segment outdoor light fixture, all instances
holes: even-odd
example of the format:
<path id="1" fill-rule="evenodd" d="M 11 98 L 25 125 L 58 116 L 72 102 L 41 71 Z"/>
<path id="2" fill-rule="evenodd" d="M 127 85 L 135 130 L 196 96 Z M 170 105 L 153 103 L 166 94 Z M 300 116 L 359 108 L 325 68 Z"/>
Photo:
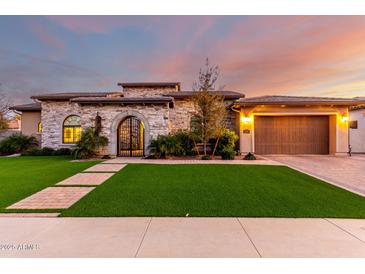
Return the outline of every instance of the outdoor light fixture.
<path id="1" fill-rule="evenodd" d="M 341 118 L 342 123 L 343 122 L 345 122 L 349 121 L 349 116 L 345 114 L 343 114 Z"/>
<path id="2" fill-rule="evenodd" d="M 247 124 L 251 122 L 252 120 L 252 118 L 247 116 L 242 116 L 241 118 L 241 122 L 245 124 Z"/>

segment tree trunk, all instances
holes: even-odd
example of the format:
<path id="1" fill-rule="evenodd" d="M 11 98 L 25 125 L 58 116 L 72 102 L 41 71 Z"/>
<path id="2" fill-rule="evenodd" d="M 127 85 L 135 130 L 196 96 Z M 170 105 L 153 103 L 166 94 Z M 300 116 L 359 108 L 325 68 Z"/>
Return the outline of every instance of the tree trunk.
<path id="1" fill-rule="evenodd" d="M 207 153 L 206 146 L 206 142 L 205 140 L 203 144 L 204 146 L 204 156 L 208 155 L 207 154 L 206 151 Z"/>
<path id="2" fill-rule="evenodd" d="M 197 146 L 196 141 L 193 139 L 195 149 L 198 155 L 199 157 L 200 155 L 199 150 Z"/>
<path id="3" fill-rule="evenodd" d="M 212 155 L 212 159 L 214 156 L 215 152 L 217 148 L 218 142 L 219 144 L 220 137 L 218 137 L 215 144 Z"/>

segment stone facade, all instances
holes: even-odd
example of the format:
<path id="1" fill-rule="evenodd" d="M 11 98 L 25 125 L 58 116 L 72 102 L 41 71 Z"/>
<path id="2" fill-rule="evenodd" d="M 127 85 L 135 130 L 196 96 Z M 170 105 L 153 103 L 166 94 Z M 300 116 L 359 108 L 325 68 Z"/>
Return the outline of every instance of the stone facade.
<path id="1" fill-rule="evenodd" d="M 106 103 L 90 101 L 84 102 L 73 102 L 69 99 L 45 100 L 41 100 L 41 119 L 43 127 L 42 134 L 42 147 L 50 147 L 55 149 L 75 146 L 72 144 L 67 144 L 63 143 L 63 124 L 65 119 L 71 115 L 76 115 L 81 117 L 81 128 L 84 129 L 94 126 L 96 116 L 99 115 L 102 120 L 102 125 L 101 134 L 109 139 L 109 145 L 104 154 L 117 155 L 118 130 L 120 123 L 126 118 L 132 116 L 140 120 L 144 125 L 144 142 L 145 154 L 148 154 L 148 147 L 151 140 L 157 138 L 158 135 L 164 135 L 175 132 L 179 130 L 188 130 L 190 127 L 190 122 L 195 110 L 193 101 L 191 97 L 175 98 L 170 101 L 150 101 L 148 97 L 160 98 L 164 95 L 180 91 L 180 85 L 174 86 L 169 85 L 165 86 L 125 86 L 122 93 L 107 95 L 106 98 L 113 97 L 119 97 L 132 98 L 141 97 L 146 99 L 136 103 Z M 226 119 L 228 128 L 235 129 L 235 115 L 232 111 L 228 111 Z"/>
<path id="2" fill-rule="evenodd" d="M 195 111 L 194 104 L 192 100 L 190 99 L 175 99 L 174 106 L 174 108 L 170 109 L 169 114 L 169 126 L 171 133 L 173 133 L 179 130 L 186 130 L 190 128 L 190 121 L 192 116 Z"/>
<path id="3" fill-rule="evenodd" d="M 150 140 L 160 135 L 164 135 L 169 133 L 168 118 L 169 120 L 169 110 L 168 105 L 130 105 L 126 106 L 110 105 L 87 105 L 81 106 L 75 103 L 71 103 L 67 101 L 48 101 L 42 103 L 42 121 L 43 125 L 42 138 L 42 147 L 50 147 L 54 148 L 69 147 L 73 145 L 62 143 L 62 139 L 63 121 L 70 115 L 77 115 L 81 117 L 81 126 L 83 129 L 94 126 L 94 120 L 97 114 L 102 118 L 102 129 L 101 134 L 107 137 L 110 143 L 108 150 L 109 154 L 116 155 L 116 138 L 118 125 L 123 119 L 129 116 L 136 116 L 145 124 L 145 140 L 147 149 Z"/>
<path id="4" fill-rule="evenodd" d="M 82 117 L 82 112 L 80 108 L 77 104 L 66 101 L 42 101 L 41 105 L 42 107 L 41 115 L 42 127 L 42 147 L 50 147 L 56 149 L 63 147 L 67 147 L 71 146 L 62 143 L 63 126 L 63 122 L 68 116 L 73 115 L 77 115 Z M 83 123 L 81 127 L 84 127 Z"/>
<path id="5" fill-rule="evenodd" d="M 193 101 L 190 97 L 185 99 L 175 99 L 174 104 L 174 108 L 170 110 L 169 123 L 170 121 L 170 132 L 174 133 L 179 130 L 185 130 L 190 129 L 190 123 L 191 119 L 195 112 L 195 109 Z M 239 124 L 237 124 L 239 114 L 227 108 L 226 116 L 224 120 L 224 125 L 229 129 L 235 131 L 237 134 L 239 130 Z M 227 101 L 225 102 L 227 106 L 233 101 Z"/>
<path id="6" fill-rule="evenodd" d="M 125 97 L 151 97 L 160 95 L 168 93 L 176 92 L 180 91 L 178 86 L 174 87 L 166 86 L 162 86 L 160 87 L 124 87 L 123 89 L 123 93 Z"/>

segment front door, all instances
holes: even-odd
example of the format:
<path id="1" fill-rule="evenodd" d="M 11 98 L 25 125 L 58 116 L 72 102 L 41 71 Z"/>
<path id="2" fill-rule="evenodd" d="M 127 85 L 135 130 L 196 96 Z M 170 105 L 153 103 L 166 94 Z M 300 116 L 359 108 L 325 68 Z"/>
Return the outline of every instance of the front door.
<path id="1" fill-rule="evenodd" d="M 140 157 L 144 156 L 144 126 L 142 122 L 135 117 L 131 116 L 125 119 L 120 123 L 118 131 L 118 151 L 119 156 L 130 157 Z"/>

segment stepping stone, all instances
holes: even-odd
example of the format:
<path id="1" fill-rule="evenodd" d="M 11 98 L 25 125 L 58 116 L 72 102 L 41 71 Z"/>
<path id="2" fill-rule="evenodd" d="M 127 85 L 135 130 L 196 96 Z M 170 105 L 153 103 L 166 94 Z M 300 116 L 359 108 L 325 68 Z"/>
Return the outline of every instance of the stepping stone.
<path id="1" fill-rule="evenodd" d="M 85 170 L 84 172 L 117 172 L 124 168 L 127 165 L 125 164 L 97 164 Z"/>
<path id="2" fill-rule="evenodd" d="M 3 217 L 57 217 L 61 214 L 59 213 L 0 213 L 0 218 Z"/>
<path id="3" fill-rule="evenodd" d="M 63 185 L 67 186 L 76 185 L 99 185 L 108 180 L 112 175 L 113 177 L 114 173 L 79 173 L 66 179 L 56 184 L 59 185 Z"/>
<path id="4" fill-rule="evenodd" d="M 24 199 L 6 208 L 8 209 L 55 209 L 68 208 L 94 189 L 94 187 L 49 187 Z"/>

